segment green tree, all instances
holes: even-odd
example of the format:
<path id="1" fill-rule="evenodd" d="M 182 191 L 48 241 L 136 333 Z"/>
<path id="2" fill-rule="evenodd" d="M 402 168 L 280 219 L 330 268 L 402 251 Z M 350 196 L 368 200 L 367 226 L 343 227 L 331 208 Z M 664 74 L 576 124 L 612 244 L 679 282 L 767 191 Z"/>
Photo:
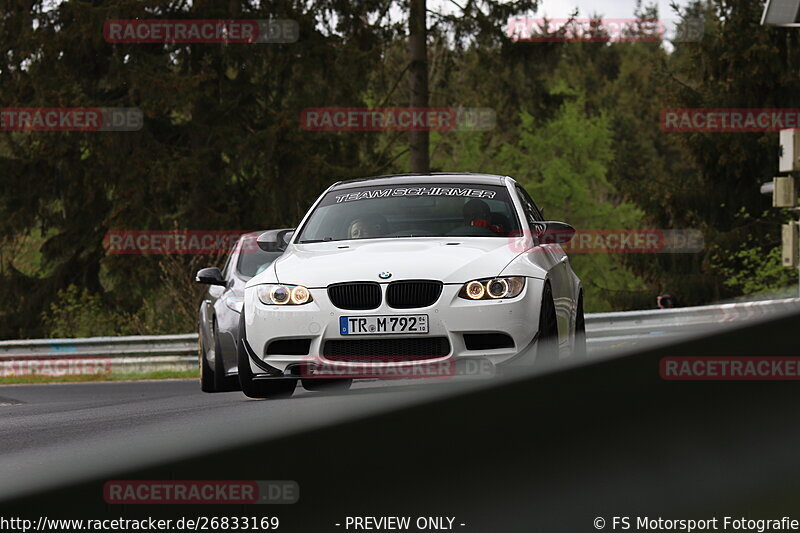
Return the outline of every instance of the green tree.
<path id="1" fill-rule="evenodd" d="M 387 163 L 384 156 L 375 152 L 376 137 L 369 134 L 330 135 L 301 130 L 299 114 L 304 107 L 363 105 L 362 80 L 380 64 L 383 42 L 391 42 L 398 29 L 382 18 L 388 8 L 387 2 L 363 2 L 356 6 L 331 0 L 262 2 L 205 0 L 188 3 L 163 0 L 56 3 L 39 0 L 28 2 L 5 2 L 0 11 L 0 105 L 40 107 L 136 107 L 144 111 L 144 128 L 139 132 L 0 133 L 0 231 L 4 246 L 28 235 L 44 235 L 40 246 L 41 268 L 37 272 L 23 271 L 8 259 L 0 268 L 1 337 L 44 335 L 49 327 L 38 319 L 60 291 L 72 284 L 102 297 L 110 308 L 133 314 L 163 288 L 156 256 L 106 256 L 101 242 L 109 229 L 255 229 L 293 225 L 318 193 L 335 179 L 368 175 Z M 251 18 L 266 19 L 275 17 L 299 21 L 301 40 L 291 44 L 110 44 L 103 39 L 103 23 L 110 19 Z"/>
<path id="2" fill-rule="evenodd" d="M 456 141 L 441 156 L 434 160 L 438 167 L 468 163 L 470 170 L 509 174 L 525 187 L 550 220 L 565 220 L 580 230 L 636 228 L 640 223 L 642 214 L 633 204 L 615 201 L 617 195 L 607 177 L 609 166 L 614 159 L 612 131 L 606 116 L 590 117 L 584 112 L 585 102 L 581 96 L 562 86 L 556 89 L 566 100 L 551 121 L 536 120 L 529 112 L 519 114 L 519 138 L 511 143 L 496 143 L 486 146 L 476 134 L 462 133 L 455 136 Z M 611 310 L 644 288 L 643 283 L 625 267 L 620 256 L 591 253 L 573 255 L 571 261 L 575 270 L 582 278 L 586 292 L 586 308 L 591 311 Z"/>
<path id="3" fill-rule="evenodd" d="M 756 286 L 766 288 L 785 281 L 789 273 L 774 265 L 765 270 L 753 258 L 774 258 L 780 237 L 780 225 L 786 215 L 769 207 L 769 198 L 758 194 L 759 184 L 776 172 L 778 135 L 771 133 L 693 133 L 665 134 L 677 138 L 697 169 L 690 192 L 669 200 L 674 220 L 704 230 L 708 253 L 704 256 L 703 279 L 693 284 L 702 291 L 702 300 L 726 298 L 754 290 Z M 800 108 L 800 51 L 797 33 L 790 30 L 760 26 L 763 0 L 711 0 L 693 2 L 681 13 L 687 20 L 702 15 L 705 20 L 705 34 L 700 42 L 679 44 L 659 79 L 667 90 L 664 107 L 690 108 Z M 744 284 L 739 281 L 744 274 L 756 278 L 753 284 Z"/>

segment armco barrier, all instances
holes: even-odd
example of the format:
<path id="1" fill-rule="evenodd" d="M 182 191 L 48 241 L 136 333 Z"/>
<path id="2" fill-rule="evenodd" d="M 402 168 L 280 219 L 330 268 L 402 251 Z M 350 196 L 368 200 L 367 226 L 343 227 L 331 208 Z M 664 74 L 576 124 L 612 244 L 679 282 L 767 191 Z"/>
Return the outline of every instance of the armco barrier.
<path id="1" fill-rule="evenodd" d="M 655 341 L 662 341 L 675 336 L 706 330 L 710 327 L 762 317 L 777 313 L 800 309 L 800 298 L 793 298 L 670 309 L 588 314 L 586 318 L 588 340 L 590 351 L 612 348 L 627 348 Z M 66 339 L 43 339 L 0 341 L 0 361 L 35 358 L 79 357 L 106 357 L 111 359 L 113 370 L 131 372 L 153 370 L 184 370 L 197 368 L 197 333 L 173 335 L 105 337 Z"/>
<path id="2" fill-rule="evenodd" d="M 48 359 L 64 357 L 73 359 L 88 358 L 110 358 L 113 371 L 130 372 L 157 370 L 185 370 L 197 367 L 197 334 L 142 336 L 102 337 L 63 339 L 40 339 L 0 341 L 0 362 L 12 360 L 37 358 Z"/>
<path id="3" fill-rule="evenodd" d="M 743 302 L 681 308 L 587 314 L 586 319 L 588 341 L 591 351 L 612 347 L 630 347 L 654 341 L 663 341 L 674 335 L 687 335 L 704 331 L 715 326 L 761 318 L 776 314 L 800 310 L 800 298 Z"/>

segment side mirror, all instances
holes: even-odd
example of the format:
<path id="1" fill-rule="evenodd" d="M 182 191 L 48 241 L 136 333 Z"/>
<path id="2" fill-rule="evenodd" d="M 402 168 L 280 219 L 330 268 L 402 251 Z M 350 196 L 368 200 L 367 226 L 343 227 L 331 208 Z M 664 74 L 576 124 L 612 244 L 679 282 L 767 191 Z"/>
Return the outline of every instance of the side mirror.
<path id="1" fill-rule="evenodd" d="M 566 223 L 557 221 L 545 221 L 536 223 L 535 233 L 539 241 L 539 244 L 564 244 L 569 242 L 574 236 L 576 232 L 575 228 Z"/>
<path id="2" fill-rule="evenodd" d="M 280 229 L 278 230 L 270 230 L 263 233 L 257 237 L 256 241 L 260 249 L 267 252 L 277 252 L 285 250 L 295 230 L 293 229 Z"/>
<path id="3" fill-rule="evenodd" d="M 195 281 L 202 284 L 214 285 L 227 286 L 227 283 L 223 277 L 218 267 L 209 267 L 199 270 L 196 275 Z"/>

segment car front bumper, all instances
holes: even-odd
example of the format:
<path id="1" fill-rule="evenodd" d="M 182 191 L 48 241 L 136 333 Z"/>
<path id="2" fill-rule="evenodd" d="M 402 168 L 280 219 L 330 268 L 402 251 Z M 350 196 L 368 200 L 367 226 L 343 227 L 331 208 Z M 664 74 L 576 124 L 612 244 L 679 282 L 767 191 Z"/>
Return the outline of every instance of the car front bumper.
<path id="1" fill-rule="evenodd" d="M 352 377 L 381 377 L 380 369 L 403 369 L 392 375 L 399 377 L 415 377 L 413 367 L 429 367 L 451 368 L 451 364 L 478 372 L 486 370 L 486 365 L 470 365 L 467 361 L 487 361 L 494 367 L 517 359 L 534 349 L 542 297 L 542 281 L 529 277 L 521 294 L 511 299 L 469 301 L 458 297 L 462 284 L 444 284 L 441 296 L 433 306 L 414 309 L 395 309 L 388 307 L 384 297 L 380 308 L 363 311 L 346 310 L 335 307 L 329 298 L 325 288 L 310 289 L 313 301 L 301 306 L 264 305 L 257 297 L 255 287 L 245 290 L 244 332 L 242 347 L 248 355 L 252 372 L 258 378 L 283 377 L 290 375 L 301 377 L 318 377 L 307 369 L 322 368 L 331 376 Z M 449 351 L 411 360 L 396 355 L 389 361 L 376 357 L 374 362 L 333 360 L 325 356 L 325 343 L 329 341 L 378 339 L 387 340 L 446 338 Z M 428 315 L 428 334 L 341 335 L 339 328 L 341 316 L 416 315 Z M 308 353 L 267 353 L 270 343 L 281 340 L 308 341 Z M 502 347 L 488 347 L 468 341 L 466 335 L 507 335 L 512 342 Z"/>

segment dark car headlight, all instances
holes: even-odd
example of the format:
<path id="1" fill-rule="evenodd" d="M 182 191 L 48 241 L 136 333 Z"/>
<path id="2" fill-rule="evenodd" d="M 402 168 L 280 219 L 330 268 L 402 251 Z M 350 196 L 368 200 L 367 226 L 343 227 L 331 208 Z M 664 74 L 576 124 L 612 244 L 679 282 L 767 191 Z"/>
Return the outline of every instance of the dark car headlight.
<path id="1" fill-rule="evenodd" d="M 311 294 L 307 287 L 298 285 L 276 284 L 266 284 L 257 287 L 257 294 L 259 299 L 263 304 L 270 305 L 302 305 L 312 301 Z"/>
<path id="2" fill-rule="evenodd" d="M 519 295 L 525 287 L 525 277 L 496 277 L 470 281 L 464 285 L 458 295 L 463 299 L 472 300 L 488 300 L 513 298 Z"/>

